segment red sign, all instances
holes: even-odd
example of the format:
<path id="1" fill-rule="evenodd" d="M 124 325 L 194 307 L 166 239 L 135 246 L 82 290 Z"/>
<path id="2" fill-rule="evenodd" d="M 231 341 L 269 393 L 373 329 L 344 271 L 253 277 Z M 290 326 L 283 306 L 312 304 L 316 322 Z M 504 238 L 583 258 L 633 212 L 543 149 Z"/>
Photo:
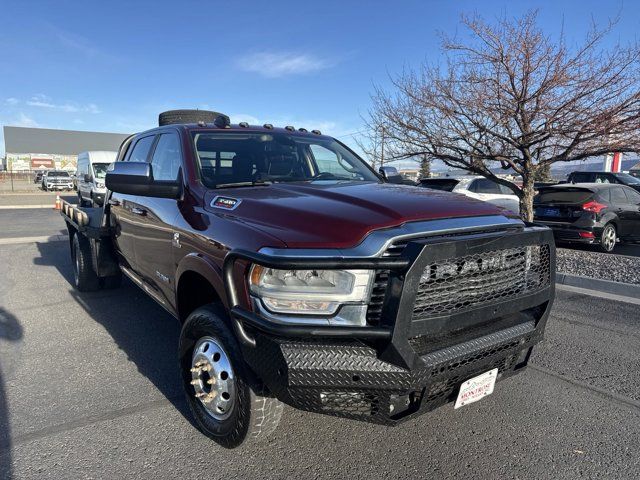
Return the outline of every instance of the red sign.
<path id="1" fill-rule="evenodd" d="M 54 161 L 51 159 L 42 159 L 32 158 L 31 161 L 31 168 L 34 169 L 41 167 L 48 168 L 54 168 Z"/>

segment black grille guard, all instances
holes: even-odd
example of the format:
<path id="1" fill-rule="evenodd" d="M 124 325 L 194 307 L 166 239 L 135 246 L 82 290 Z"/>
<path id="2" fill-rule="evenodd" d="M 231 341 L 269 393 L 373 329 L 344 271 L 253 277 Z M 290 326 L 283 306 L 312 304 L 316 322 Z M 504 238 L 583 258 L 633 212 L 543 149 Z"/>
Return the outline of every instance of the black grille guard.
<path id="1" fill-rule="evenodd" d="M 413 368 L 421 365 L 421 360 L 409 343 L 409 338 L 418 335 L 427 335 L 440 331 L 444 328 L 460 328 L 482 319 L 496 318 L 546 304 L 542 315 L 536 326 L 540 339 L 554 295 L 555 283 L 555 247 L 552 230 L 544 227 L 530 225 L 523 230 L 472 234 L 461 237 L 437 237 L 410 241 L 399 257 L 344 257 L 298 258 L 287 256 L 275 256 L 239 249 L 230 251 L 225 258 L 223 266 L 223 276 L 234 330 L 239 341 L 246 347 L 255 347 L 255 340 L 244 326 L 249 326 L 265 334 L 281 337 L 304 339 L 322 338 L 345 339 L 357 339 L 375 341 L 380 358 L 402 367 Z M 382 310 L 380 325 L 358 327 L 278 324 L 270 321 L 240 305 L 234 271 L 238 259 L 277 269 L 365 269 L 389 271 L 389 282 Z M 482 305 L 469 309 L 416 322 L 411 319 L 422 272 L 429 263 L 503 249 L 521 247 L 529 245 L 549 245 L 549 277 L 546 286 L 517 297 Z"/>

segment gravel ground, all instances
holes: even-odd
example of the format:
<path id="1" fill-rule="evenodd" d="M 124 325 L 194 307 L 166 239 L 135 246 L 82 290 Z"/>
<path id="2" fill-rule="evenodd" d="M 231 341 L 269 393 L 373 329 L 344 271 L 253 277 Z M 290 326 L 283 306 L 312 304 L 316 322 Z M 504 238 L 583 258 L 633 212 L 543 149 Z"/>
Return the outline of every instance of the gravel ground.
<path id="1" fill-rule="evenodd" d="M 557 248 L 557 271 L 566 274 L 583 276 L 606 280 L 635 284 L 640 284 L 640 257 L 634 257 L 589 251 Z"/>

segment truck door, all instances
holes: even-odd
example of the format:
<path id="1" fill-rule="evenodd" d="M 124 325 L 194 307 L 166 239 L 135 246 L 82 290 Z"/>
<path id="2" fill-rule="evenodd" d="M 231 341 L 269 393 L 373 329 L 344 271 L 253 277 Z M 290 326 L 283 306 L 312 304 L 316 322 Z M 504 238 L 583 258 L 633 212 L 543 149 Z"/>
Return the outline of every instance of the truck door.
<path id="1" fill-rule="evenodd" d="M 136 260 L 134 242 L 135 236 L 140 234 L 142 225 L 140 221 L 140 215 L 141 209 L 138 204 L 138 196 L 113 192 L 109 201 L 111 212 L 111 219 L 112 225 L 115 229 L 115 245 L 118 252 L 121 256 L 126 266 L 136 273 L 138 273 L 138 264 Z M 155 134 L 137 139 L 130 152 L 125 158 L 125 161 L 132 161 L 141 162 L 148 161 L 152 146 L 155 140 Z"/>
<path id="2" fill-rule="evenodd" d="M 140 211 L 137 219 L 142 227 L 139 234 L 135 236 L 135 248 L 139 271 L 146 283 L 156 291 L 161 301 L 175 308 L 175 273 L 176 267 L 173 252 L 174 244 L 179 245 L 179 240 L 174 239 L 174 223 L 179 213 L 177 199 L 142 197 L 138 197 L 137 201 Z M 154 181 L 174 181 L 178 176 L 182 162 L 182 156 L 179 137 L 177 133 L 161 133 L 150 159 Z"/>

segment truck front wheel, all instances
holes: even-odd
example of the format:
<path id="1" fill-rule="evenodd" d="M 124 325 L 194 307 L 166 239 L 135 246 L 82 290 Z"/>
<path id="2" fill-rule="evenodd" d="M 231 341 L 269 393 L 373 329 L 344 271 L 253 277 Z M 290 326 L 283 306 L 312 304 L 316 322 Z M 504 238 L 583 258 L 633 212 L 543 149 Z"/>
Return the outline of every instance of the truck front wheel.
<path id="1" fill-rule="evenodd" d="M 242 357 L 238 343 L 224 320 L 226 313 L 223 308 L 217 305 L 209 305 L 196 310 L 189 316 L 182 329 L 179 348 L 181 374 L 189 406 L 200 430 L 219 444 L 227 448 L 235 448 L 248 439 L 262 439 L 275 430 L 281 418 L 283 406 L 277 399 L 267 395 L 250 377 L 247 366 Z"/>

